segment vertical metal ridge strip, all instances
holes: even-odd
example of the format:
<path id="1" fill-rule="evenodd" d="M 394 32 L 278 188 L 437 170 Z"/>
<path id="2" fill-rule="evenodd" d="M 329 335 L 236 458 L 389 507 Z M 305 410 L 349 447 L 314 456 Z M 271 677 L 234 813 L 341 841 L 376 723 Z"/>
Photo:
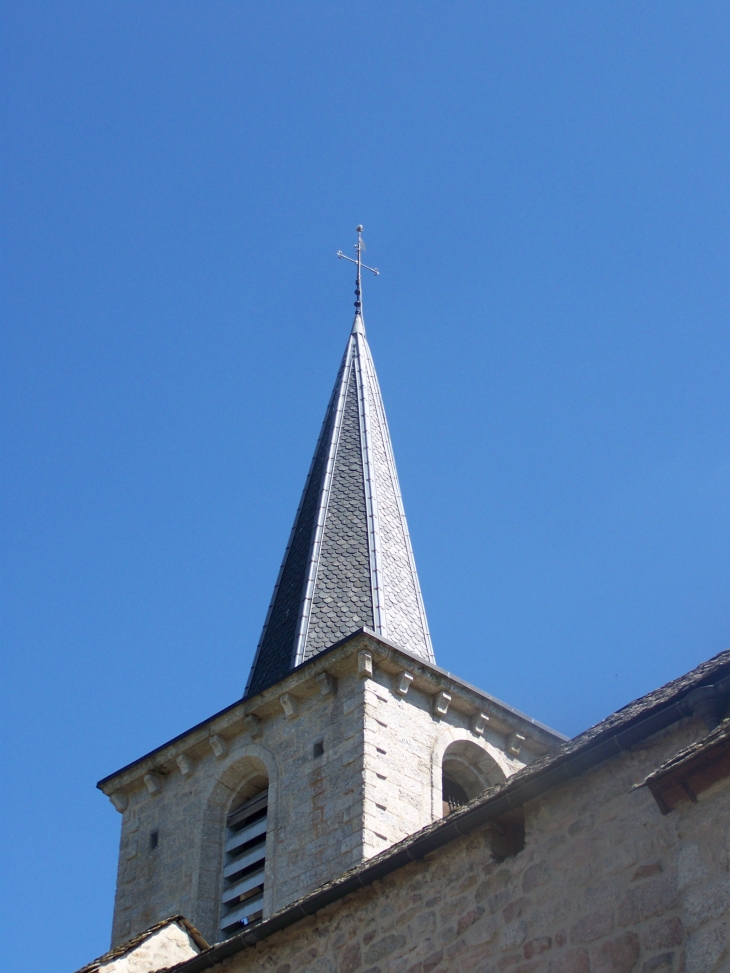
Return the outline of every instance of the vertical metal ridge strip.
<path id="1" fill-rule="evenodd" d="M 366 364 L 369 353 L 364 333 L 359 332 L 355 337 L 356 347 L 356 374 L 360 411 L 361 441 L 368 530 L 368 540 L 374 625 L 374 632 L 387 638 L 387 622 L 382 587 L 382 576 L 376 481 L 373 468 L 374 459 L 370 431 L 370 406 L 367 385 L 363 375 L 363 359 Z"/>

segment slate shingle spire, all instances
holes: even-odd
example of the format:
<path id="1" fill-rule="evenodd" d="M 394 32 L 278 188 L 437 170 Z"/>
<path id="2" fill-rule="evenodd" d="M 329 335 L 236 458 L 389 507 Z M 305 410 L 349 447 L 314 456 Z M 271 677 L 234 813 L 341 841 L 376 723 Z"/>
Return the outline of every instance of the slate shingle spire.
<path id="1" fill-rule="evenodd" d="M 372 358 L 366 339 L 360 301 L 360 252 L 363 246 L 359 238 L 356 315 L 326 414 L 245 692 L 251 695 L 282 679 L 293 668 L 364 626 L 425 660 L 433 662 L 434 657 L 402 503 L 385 413 Z"/>

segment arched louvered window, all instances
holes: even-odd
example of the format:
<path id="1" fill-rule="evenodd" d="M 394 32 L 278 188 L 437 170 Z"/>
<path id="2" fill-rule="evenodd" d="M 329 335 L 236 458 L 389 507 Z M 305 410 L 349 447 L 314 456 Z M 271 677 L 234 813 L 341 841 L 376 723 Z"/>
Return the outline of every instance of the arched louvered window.
<path id="1" fill-rule="evenodd" d="M 245 801 L 228 815 L 227 823 L 220 929 L 224 937 L 232 936 L 242 927 L 258 921 L 262 918 L 265 871 L 268 798 L 268 789 Z"/>
<path id="2" fill-rule="evenodd" d="M 442 807 L 444 816 L 471 800 L 490 786 L 505 780 L 505 775 L 490 754 L 474 742 L 466 740 L 456 740 L 447 747 L 442 757 Z"/>
<path id="3" fill-rule="evenodd" d="M 442 799 L 443 815 L 445 816 L 455 809 L 468 803 L 469 798 L 463 787 L 455 780 L 447 774 L 443 772 L 442 779 Z"/>

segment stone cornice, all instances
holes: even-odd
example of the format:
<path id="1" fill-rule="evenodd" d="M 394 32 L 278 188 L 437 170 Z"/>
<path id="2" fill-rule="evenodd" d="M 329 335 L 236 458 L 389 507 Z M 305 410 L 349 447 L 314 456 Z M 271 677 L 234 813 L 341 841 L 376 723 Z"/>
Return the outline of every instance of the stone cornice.
<path id="1" fill-rule="evenodd" d="M 407 683 L 421 693 L 434 697 L 441 693 L 449 694 L 451 708 L 471 718 L 487 717 L 493 727 L 503 734 L 518 733 L 525 737 L 529 751 L 538 755 L 554 749 L 567 738 L 435 665 L 425 662 L 366 629 L 361 629 L 290 672 L 283 680 L 255 695 L 243 698 L 121 769 L 99 781 L 97 787 L 108 796 L 140 786 L 146 774 L 168 775 L 178 769 L 177 758 L 184 755 L 192 761 L 209 752 L 211 746 L 247 733 L 254 738 L 260 735 L 262 722 L 282 712 L 282 696 L 289 701 L 301 701 L 321 693 L 323 685 L 357 669 L 359 652 L 370 652 L 374 667 L 393 677 L 396 684 L 404 672 L 413 677 Z"/>

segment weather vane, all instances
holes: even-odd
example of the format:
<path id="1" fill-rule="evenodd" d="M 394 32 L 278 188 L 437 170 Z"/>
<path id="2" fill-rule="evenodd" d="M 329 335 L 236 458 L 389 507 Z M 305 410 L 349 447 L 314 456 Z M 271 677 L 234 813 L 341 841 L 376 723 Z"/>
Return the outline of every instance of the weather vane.
<path id="1" fill-rule="evenodd" d="M 362 303 L 361 302 L 361 270 L 364 269 L 372 272 L 375 276 L 379 275 L 379 270 L 368 266 L 362 263 L 361 256 L 365 248 L 362 236 L 363 226 L 359 224 L 356 228 L 358 235 L 358 242 L 355 246 L 357 253 L 357 258 L 355 259 L 344 254 L 341 250 L 337 252 L 338 258 L 347 260 L 356 264 L 357 266 L 356 288 L 355 292 L 356 300 L 354 304 L 356 311 L 356 315 L 361 314 Z"/>

